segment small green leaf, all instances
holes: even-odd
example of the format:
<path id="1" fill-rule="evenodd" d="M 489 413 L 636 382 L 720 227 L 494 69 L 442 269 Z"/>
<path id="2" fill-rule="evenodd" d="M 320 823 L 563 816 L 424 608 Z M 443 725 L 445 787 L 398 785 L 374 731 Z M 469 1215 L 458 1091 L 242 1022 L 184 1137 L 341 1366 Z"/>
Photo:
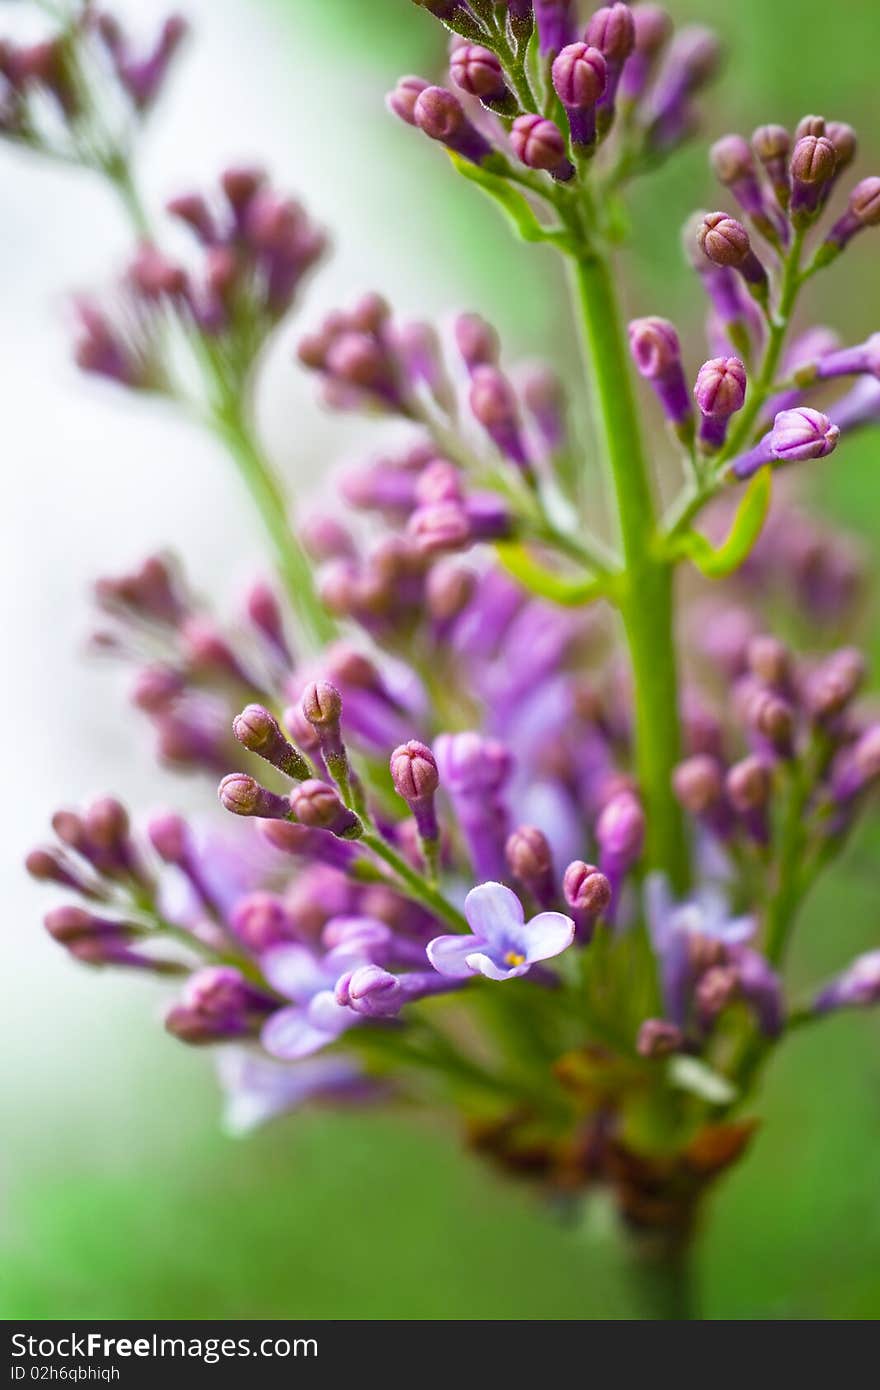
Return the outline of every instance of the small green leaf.
<path id="1" fill-rule="evenodd" d="M 450 158 L 454 166 L 462 176 L 475 183 L 502 208 L 521 238 L 528 242 L 550 242 L 561 243 L 566 238 L 560 230 L 542 226 L 524 195 L 501 176 L 450 151 Z"/>
<path id="2" fill-rule="evenodd" d="M 582 606 L 603 597 L 607 592 L 607 583 L 597 579 L 578 579 L 546 569 L 535 561 L 524 546 L 510 541 L 496 545 L 496 552 L 503 567 L 525 588 L 537 595 L 563 606 Z"/>
<path id="3" fill-rule="evenodd" d="M 708 578 L 718 579 L 728 576 L 743 564 L 760 536 L 770 503 L 772 490 L 772 474 L 770 466 L 764 466 L 754 475 L 741 500 L 728 536 L 721 546 L 716 549 L 701 533 L 690 530 L 674 540 L 671 549 L 672 556 L 687 558 Z"/>
<path id="4" fill-rule="evenodd" d="M 737 1091 L 730 1081 L 696 1057 L 680 1055 L 669 1060 L 667 1076 L 672 1085 L 689 1092 L 711 1104 L 719 1105 L 729 1104 L 736 1099 Z"/>

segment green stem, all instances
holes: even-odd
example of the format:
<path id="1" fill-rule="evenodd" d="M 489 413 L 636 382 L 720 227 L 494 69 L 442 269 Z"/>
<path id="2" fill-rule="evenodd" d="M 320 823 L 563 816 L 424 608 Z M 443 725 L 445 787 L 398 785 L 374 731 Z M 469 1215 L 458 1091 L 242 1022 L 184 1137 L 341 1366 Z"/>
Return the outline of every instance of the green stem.
<path id="1" fill-rule="evenodd" d="M 334 624 L 324 608 L 315 589 L 311 563 L 302 548 L 289 521 L 287 504 L 280 484 L 246 422 L 239 404 L 234 401 L 228 401 L 212 415 L 212 423 L 226 444 L 238 467 L 240 475 L 263 522 L 275 552 L 276 563 L 287 594 L 299 621 L 300 631 L 310 649 L 319 650 L 334 638 Z"/>
<path id="2" fill-rule="evenodd" d="M 641 1317 L 645 1320 L 695 1320 L 700 1317 L 697 1308 L 691 1244 L 686 1238 L 675 1235 L 671 1237 L 659 1237 L 659 1244 L 645 1247 L 638 1245 L 632 1253 L 631 1260 L 632 1281 Z"/>
<path id="3" fill-rule="evenodd" d="M 587 368 L 597 412 L 602 447 L 613 484 L 625 563 L 618 596 L 632 667 L 635 707 L 637 772 L 647 811 L 649 864 L 666 872 L 679 891 L 686 889 L 689 877 L 688 851 L 681 811 L 672 793 L 672 773 L 680 754 L 678 687 L 674 637 L 672 571 L 669 563 L 657 557 L 655 500 L 638 424 L 638 416 L 610 266 L 600 253 L 583 253 L 573 261 L 586 352 Z"/>
<path id="4" fill-rule="evenodd" d="M 437 890 L 433 887 L 374 831 L 365 829 L 360 842 L 367 846 L 393 869 L 410 897 L 419 902 L 433 914 L 448 924 L 456 933 L 467 933 L 470 929 L 464 916 Z"/>
<path id="5" fill-rule="evenodd" d="M 749 399 L 729 440 L 717 463 L 718 468 L 749 444 L 755 425 L 772 389 L 796 298 L 801 285 L 800 266 L 805 232 L 800 231 L 795 234 L 784 266 L 777 309 L 770 324 L 766 350 L 759 375 L 749 393 Z"/>

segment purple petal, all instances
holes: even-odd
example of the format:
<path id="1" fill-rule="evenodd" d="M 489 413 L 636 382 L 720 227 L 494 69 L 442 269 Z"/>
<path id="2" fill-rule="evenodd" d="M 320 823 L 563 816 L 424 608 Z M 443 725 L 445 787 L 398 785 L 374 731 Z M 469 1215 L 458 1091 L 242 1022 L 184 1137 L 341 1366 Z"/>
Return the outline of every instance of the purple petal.
<path id="1" fill-rule="evenodd" d="M 559 912 L 547 911 L 537 915 L 514 937 L 521 942 L 528 963 L 544 960 L 559 954 L 572 944 L 575 930 L 575 923 L 571 918 Z"/>
<path id="2" fill-rule="evenodd" d="M 482 942 L 475 935 L 444 935 L 434 939 L 426 946 L 426 953 L 431 964 L 438 973 L 449 978 L 461 979 L 469 977 L 473 972 L 467 959 Z"/>
<path id="3" fill-rule="evenodd" d="M 331 991 L 323 991 L 316 995 L 307 1008 L 296 1006 L 280 1010 L 268 1019 L 261 1032 L 261 1042 L 268 1053 L 282 1060 L 294 1060 L 308 1056 L 333 1042 L 344 1030 L 358 1022 L 357 1016 L 347 1009 L 337 1004 Z"/>
<path id="4" fill-rule="evenodd" d="M 331 982 L 326 971 L 312 953 L 303 946 L 293 944 L 274 947 L 262 955 L 260 960 L 261 968 L 266 979 L 277 992 L 301 1004 L 305 1004 L 321 990 L 326 989 Z"/>
<path id="5" fill-rule="evenodd" d="M 509 966 L 499 964 L 490 956 L 481 952 L 475 952 L 467 956 L 467 965 L 471 972 L 479 973 L 490 979 L 497 981 L 503 981 L 526 974 L 530 967 L 529 962 L 523 962 L 517 965 Z"/>
<path id="6" fill-rule="evenodd" d="M 501 945 L 511 933 L 516 933 L 525 920 L 522 904 L 516 894 L 503 884 L 491 881 L 479 885 L 468 893 L 464 906 L 464 912 L 470 926 L 480 940 L 491 945 Z"/>

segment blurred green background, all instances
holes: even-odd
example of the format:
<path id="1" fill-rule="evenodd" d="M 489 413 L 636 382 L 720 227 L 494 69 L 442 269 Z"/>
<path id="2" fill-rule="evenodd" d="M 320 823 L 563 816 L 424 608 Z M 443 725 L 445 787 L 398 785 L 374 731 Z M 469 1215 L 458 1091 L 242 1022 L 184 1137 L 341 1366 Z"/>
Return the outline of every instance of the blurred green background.
<path id="1" fill-rule="evenodd" d="M 217 1102 L 207 1060 L 171 1043 L 153 1024 L 148 991 L 102 982 L 101 1007 L 138 1043 L 111 1057 L 90 1044 L 87 1009 L 76 1035 L 59 1039 L 44 1020 L 46 1056 L 59 1046 L 83 1056 L 78 1085 L 50 1114 L 28 1113 L 26 1088 L 9 1079 L 19 1107 L 4 1140 L 7 1179 L 0 1302 L 5 1317 L 613 1318 L 631 1314 L 614 1241 L 602 1212 L 595 1213 L 591 1238 L 565 1227 L 461 1154 L 454 1135 L 408 1118 L 314 1114 L 282 1123 L 247 1141 L 228 1141 L 217 1132 Z M 713 1318 L 872 1318 L 880 1306 L 880 1018 L 848 1016 L 796 1036 L 769 1073 L 761 1110 L 770 1119 L 748 1158 L 719 1191 L 700 1256 L 704 1313 Z M 327 82 L 344 103 L 347 81 L 375 89 L 374 116 L 354 123 L 346 150 L 327 150 L 328 178 L 356 177 L 361 198 L 388 206 L 388 234 L 398 253 L 429 279 L 439 259 L 458 296 L 496 318 L 511 349 L 563 358 L 569 328 L 551 256 L 515 245 L 492 211 L 420 140 L 385 117 L 381 96 L 400 71 L 437 72 L 444 42 L 435 23 L 406 0 L 263 0 L 283 34 L 285 17 L 308 18 L 313 31 L 308 48 L 280 45 L 276 57 L 295 83 L 298 64 L 327 64 Z M 876 1 L 742 0 L 735 6 L 672 2 L 675 17 L 712 22 L 730 37 L 730 63 L 706 110 L 706 138 L 771 119 L 791 123 L 808 109 L 853 121 L 862 133 L 861 173 L 880 165 L 876 67 L 880 22 Z M 715 202 L 702 139 L 633 199 L 634 241 L 626 272 L 632 304 L 695 326 L 700 313 L 678 254 L 678 228 L 689 210 Z M 856 847 L 845 869 L 810 903 L 794 961 L 795 978 L 812 981 L 878 939 L 877 837 Z M 864 437 L 820 471 L 818 503 L 874 543 L 880 516 L 880 442 Z M 835 274 L 815 286 L 816 317 L 838 323 L 852 341 L 877 328 L 880 284 L 876 240 L 865 237 Z"/>

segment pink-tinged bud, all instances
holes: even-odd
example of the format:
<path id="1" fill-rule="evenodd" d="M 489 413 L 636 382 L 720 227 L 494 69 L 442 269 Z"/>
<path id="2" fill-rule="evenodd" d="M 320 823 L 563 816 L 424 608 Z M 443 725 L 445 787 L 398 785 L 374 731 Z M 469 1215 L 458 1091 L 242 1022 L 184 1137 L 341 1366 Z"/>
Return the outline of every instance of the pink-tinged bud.
<path id="1" fill-rule="evenodd" d="M 826 136 L 826 122 L 824 117 L 810 114 L 801 118 L 795 129 L 795 141 L 808 137 L 814 138 Z"/>
<path id="2" fill-rule="evenodd" d="M 596 826 L 596 837 L 603 854 L 603 861 L 615 866 L 624 865 L 628 867 L 640 857 L 643 848 L 646 824 L 644 811 L 636 796 L 631 792 L 623 791 L 612 798 L 602 811 Z"/>
<path id="3" fill-rule="evenodd" d="M 696 755 L 677 765 L 673 775 L 673 786 L 677 800 L 689 813 L 697 817 L 703 817 L 716 808 L 723 796 L 723 782 L 722 771 L 717 759 L 709 755 Z"/>
<path id="4" fill-rule="evenodd" d="M 501 64 L 495 53 L 481 45 L 462 43 L 455 46 L 450 63 L 450 75 L 457 86 L 469 95 L 489 101 L 502 100 L 507 94 L 507 88 Z"/>
<path id="5" fill-rule="evenodd" d="M 273 715 L 261 705 L 251 703 L 233 721 L 233 734 L 240 744 L 292 778 L 301 779 L 309 776 L 311 771 L 308 764 L 296 748 L 289 743 Z"/>
<path id="6" fill-rule="evenodd" d="M 796 183 L 813 184 L 820 184 L 828 182 L 834 174 L 837 162 L 837 155 L 834 145 L 826 136 L 807 135 L 799 139 L 795 145 L 791 156 L 790 171 L 791 177 Z"/>
<path id="7" fill-rule="evenodd" d="M 600 8 L 592 15 L 587 30 L 587 39 L 589 43 L 599 49 L 605 57 L 621 65 L 634 49 L 636 40 L 636 29 L 633 13 L 629 5 L 622 2 Z"/>
<path id="8" fill-rule="evenodd" d="M 766 686 L 782 691 L 789 687 L 791 674 L 791 656 L 787 647 L 778 639 L 768 634 L 756 634 L 749 642 L 746 654 L 747 666 L 756 679 Z"/>
<path id="9" fill-rule="evenodd" d="M 874 176 L 865 179 L 855 186 L 850 195 L 849 202 L 849 209 L 861 226 L 875 226 L 880 225 L 880 178 Z"/>
<path id="10" fill-rule="evenodd" d="M 720 138 L 710 149 L 710 160 L 713 171 L 720 182 L 726 186 L 731 186 L 753 175 L 754 171 L 754 163 L 752 150 L 748 142 L 737 133 Z"/>
<path id="11" fill-rule="evenodd" d="M 290 804 L 284 797 L 278 796 L 264 788 L 253 778 L 242 773 L 232 773 L 223 778 L 218 789 L 218 796 L 223 807 L 234 814 L 244 816 L 253 816 L 271 819 L 288 819 L 290 815 Z"/>
<path id="12" fill-rule="evenodd" d="M 388 1018 L 397 1015 L 405 998 L 404 987 L 398 978 L 378 965 L 366 964 L 344 974 L 337 983 L 335 993 L 337 1003 L 369 1018 Z"/>
<path id="13" fill-rule="evenodd" d="M 483 365 L 496 366 L 499 360 L 500 350 L 498 335 L 494 327 L 479 315 L 472 313 L 458 315 L 454 325 L 454 334 L 457 347 L 469 371 Z"/>
<path id="14" fill-rule="evenodd" d="M 563 877 L 563 894 L 568 905 L 592 918 L 600 917 L 609 907 L 612 899 L 612 886 L 608 878 L 596 866 L 577 860 L 569 864 Z"/>
<path id="15" fill-rule="evenodd" d="M 317 779 L 309 779 L 299 784 L 291 794 L 290 805 L 297 822 L 310 828 L 328 830 L 342 838 L 355 838 L 363 832 L 358 817 L 344 805 L 334 787 Z"/>
<path id="16" fill-rule="evenodd" d="M 271 892 L 256 891 L 237 900 L 230 916 L 230 925 L 249 950 L 258 955 L 283 942 L 297 939 L 290 916 L 281 898 Z"/>
<path id="17" fill-rule="evenodd" d="M 437 502 L 418 507 L 409 518 L 407 532 L 414 540 L 419 551 L 426 555 L 434 555 L 465 548 L 472 539 L 471 529 L 467 514 L 461 502 L 453 501 Z"/>
<path id="18" fill-rule="evenodd" d="M 779 755 L 786 758 L 792 756 L 795 725 L 795 713 L 790 703 L 782 697 L 770 691 L 758 689 L 749 701 L 746 713 L 748 723 L 760 737 Z"/>
<path id="19" fill-rule="evenodd" d="M 26 855 L 25 868 L 29 875 L 37 881 L 54 883 L 82 891 L 80 881 L 65 863 L 61 853 L 54 849 L 35 848 Z"/>
<path id="20" fill-rule="evenodd" d="M 409 804 L 433 796 L 439 785 L 439 775 L 434 754 L 424 743 L 414 740 L 395 748 L 390 760 L 390 769 L 395 791 Z"/>
<path id="21" fill-rule="evenodd" d="M 84 815 L 84 828 L 89 839 L 101 850 L 109 851 L 118 850 L 126 841 L 130 827 L 129 815 L 125 808 L 115 797 L 103 797 L 91 804 Z"/>
<path id="22" fill-rule="evenodd" d="M 662 1019 L 647 1019 L 640 1025 L 636 1046 L 639 1055 L 646 1058 L 665 1058 L 681 1050 L 684 1044 L 684 1036 L 681 1030 L 674 1024 Z"/>
<path id="23" fill-rule="evenodd" d="M 386 97 L 386 103 L 390 111 L 411 126 L 416 126 L 415 107 L 418 97 L 431 85 L 426 81 L 416 76 L 405 76 L 398 81 L 395 87 Z"/>
<path id="24" fill-rule="evenodd" d="M 303 713 L 308 721 L 316 728 L 338 726 L 342 711 L 342 697 L 337 688 L 327 681 L 311 682 L 304 691 L 301 700 Z"/>
<path id="25" fill-rule="evenodd" d="M 704 1024 L 711 1024 L 734 999 L 739 992 L 740 980 L 738 967 L 731 965 L 718 965 L 707 970 L 696 986 L 695 999 L 698 1013 Z"/>
<path id="26" fill-rule="evenodd" d="M 508 838 L 505 845 L 505 858 L 512 874 L 543 908 L 551 906 L 555 897 L 552 850 L 546 836 L 538 827 L 524 825 L 517 828 Z"/>
<path id="27" fill-rule="evenodd" d="M 843 122 L 829 122 L 826 127 L 825 135 L 834 146 L 837 158 L 835 173 L 836 177 L 851 164 L 855 158 L 858 147 L 858 140 L 857 133 L 851 125 Z"/>
<path id="28" fill-rule="evenodd" d="M 552 121 L 535 114 L 528 113 L 515 118 L 510 134 L 511 146 L 517 158 L 529 168 L 551 172 L 561 179 L 569 179 L 574 171 L 567 158 L 565 141 L 559 127 Z"/>
<path id="29" fill-rule="evenodd" d="M 181 866 L 190 855 L 192 847 L 192 839 L 189 827 L 181 816 L 171 813 L 166 813 L 153 817 L 147 827 L 147 833 L 151 843 L 156 852 L 165 863 Z"/>
<path id="30" fill-rule="evenodd" d="M 822 413 L 807 406 L 777 413 L 770 437 L 770 445 L 775 457 L 783 461 L 798 461 L 822 458 L 831 453 L 838 443 L 840 430 Z"/>
<path id="31" fill-rule="evenodd" d="M 834 719 L 844 711 L 858 692 L 864 681 L 866 673 L 866 663 L 862 654 L 857 648 L 843 648 L 832 653 L 810 674 L 805 691 L 805 702 L 813 719 L 820 723 Z"/>
<path id="32" fill-rule="evenodd" d="M 731 415 L 742 409 L 745 399 L 747 380 L 746 368 L 739 358 L 731 356 L 710 359 L 699 370 L 694 391 L 694 397 L 702 414 L 711 419 L 727 420 Z"/>
<path id="33" fill-rule="evenodd" d="M 681 365 L 681 348 L 678 334 L 673 324 L 667 320 L 657 317 L 647 317 L 631 321 L 628 329 L 631 354 L 639 373 L 648 380 L 655 381 L 669 375 Z"/>
<path id="34" fill-rule="evenodd" d="M 718 266 L 738 268 L 743 264 L 751 249 L 749 234 L 744 226 L 735 219 L 722 212 L 707 213 L 697 230 L 697 243 L 708 259 Z"/>
<path id="35" fill-rule="evenodd" d="M 769 765 L 756 755 L 752 755 L 731 766 L 727 774 L 725 784 L 728 797 L 735 810 L 741 814 L 746 814 L 764 809 L 769 801 L 772 788 L 772 776 Z"/>
<path id="36" fill-rule="evenodd" d="M 426 601 L 429 614 L 434 622 L 442 625 L 453 622 L 465 609 L 473 598 L 476 586 L 476 576 L 473 570 L 455 561 L 445 561 L 432 566 L 428 574 L 426 584 Z"/>
<path id="37" fill-rule="evenodd" d="M 769 124 L 756 128 L 751 139 L 752 148 L 766 172 L 778 204 L 784 209 L 788 207 L 791 192 L 788 168 L 788 157 L 792 142 L 789 133 L 783 126 L 776 124 Z"/>
<path id="38" fill-rule="evenodd" d="M 431 86 L 422 91 L 417 98 L 413 110 L 413 122 L 429 137 L 442 143 L 455 152 L 478 165 L 492 152 L 492 146 L 471 123 L 457 97 L 445 88 Z"/>
<path id="39" fill-rule="evenodd" d="M 579 42 L 567 46 L 561 50 L 552 65 L 552 79 L 554 88 L 561 102 L 567 109 L 579 111 L 595 106 L 605 89 L 607 80 L 605 58 L 600 50 L 585 43 Z"/>

